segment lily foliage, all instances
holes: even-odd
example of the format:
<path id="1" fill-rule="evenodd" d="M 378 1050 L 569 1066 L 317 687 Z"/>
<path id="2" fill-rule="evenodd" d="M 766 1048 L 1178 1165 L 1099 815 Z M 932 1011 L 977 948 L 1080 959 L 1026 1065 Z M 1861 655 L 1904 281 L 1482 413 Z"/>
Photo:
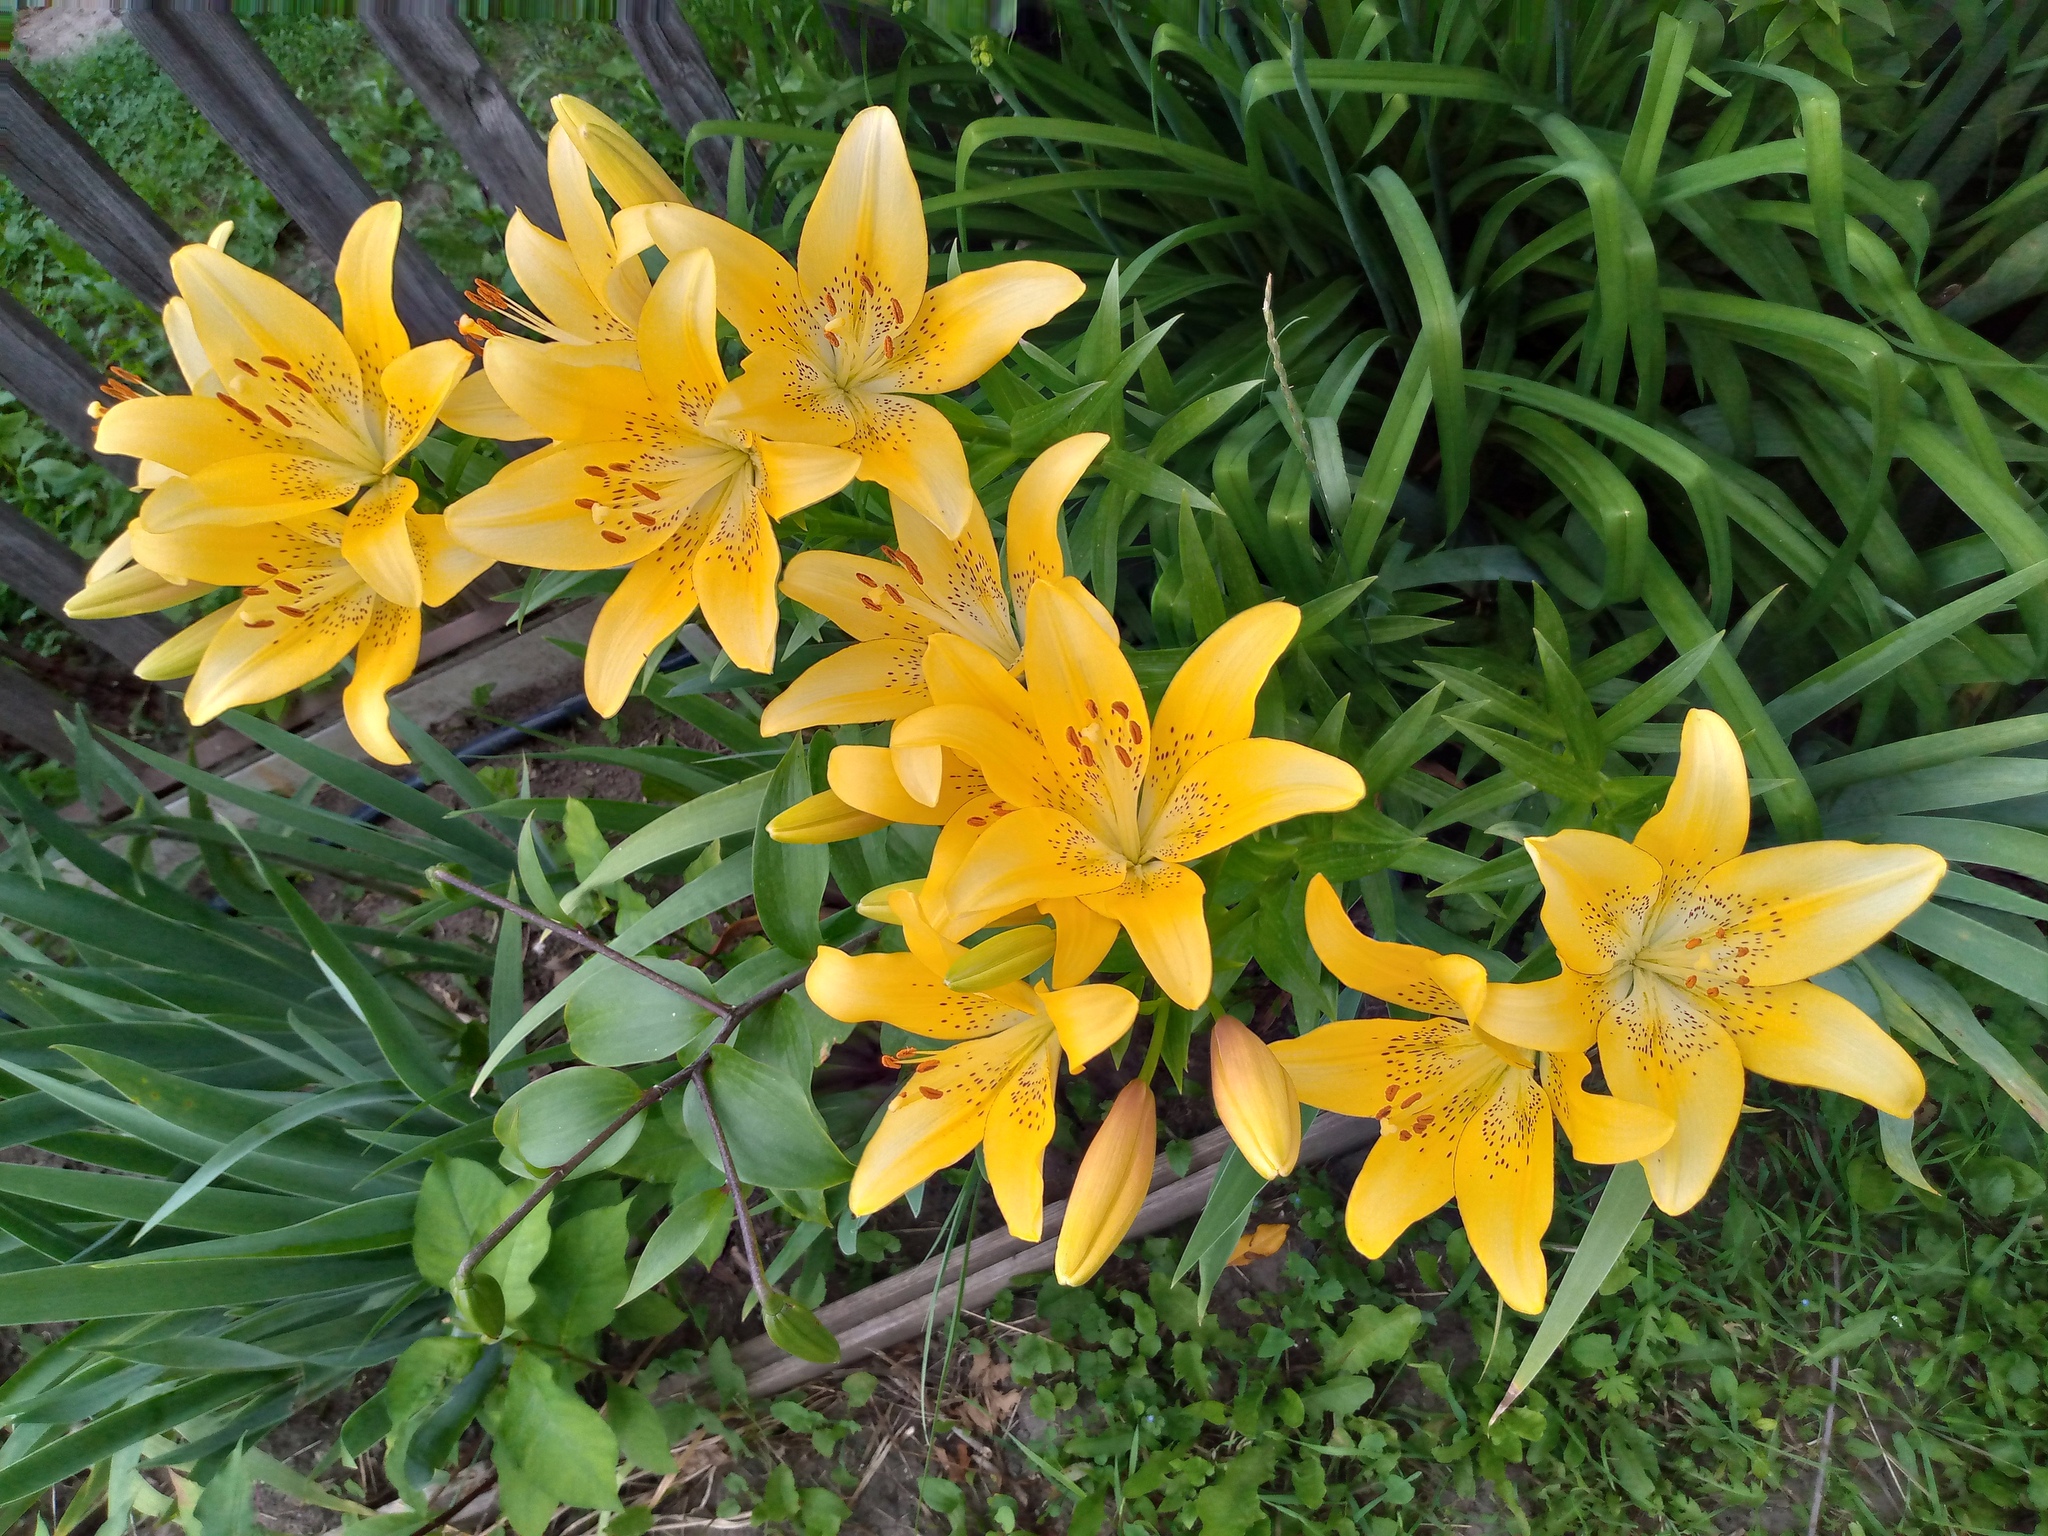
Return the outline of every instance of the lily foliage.
<path id="1" fill-rule="evenodd" d="M 0 1322 L 92 1317 L 1 1391 L 0 1501 L 32 1497 L 120 1439 L 215 1470 L 301 1398 L 395 1356 L 393 1381 L 344 1431 L 424 1510 L 473 1417 L 484 1425 L 513 1529 L 538 1536 L 561 1506 L 618 1508 L 617 1463 L 681 1421 L 617 1381 L 602 1417 L 574 1389 L 605 1330 L 680 1336 L 701 1269 L 743 1250 L 771 1339 L 819 1359 L 830 1256 L 878 1267 L 898 1248 L 888 1213 L 966 1159 L 1018 1241 L 1046 1241 L 1045 1149 L 1088 1144 L 1049 1270 L 1079 1286 L 1113 1260 L 1150 1184 L 1160 1123 L 1213 1111 L 1235 1143 L 1182 1263 L 1205 1303 L 1267 1181 L 1293 1172 L 1315 1113 L 1378 1121 L 1344 1229 L 1371 1259 L 1450 1203 L 1506 1308 L 1542 1312 L 1559 1179 L 1576 1210 L 1612 1164 L 1594 1231 L 1629 1233 L 1650 1204 L 1683 1221 L 1732 1155 L 1754 1078 L 1847 1094 L 1875 1107 L 1890 1167 L 1916 1185 L 1928 1058 L 1969 1062 L 2048 1128 L 2048 1093 L 1992 1029 L 2048 1010 L 2040 840 L 2048 717 L 2025 706 L 2048 661 L 2048 540 L 2037 509 L 2048 393 L 1989 318 L 2024 295 L 1995 263 L 2037 214 L 2037 181 L 1973 202 L 1998 136 L 1901 128 L 1840 53 L 1924 62 L 1946 20 L 1780 24 L 1804 8 L 1585 7 L 1591 39 L 1532 7 L 1158 3 L 1059 9 L 1052 53 L 913 24 L 911 52 L 857 89 L 778 94 L 778 121 L 699 126 L 772 147 L 758 197 L 736 171 L 722 217 L 587 103 L 561 97 L 548 161 L 560 239 L 519 217 L 506 246 L 521 296 L 480 285 L 468 342 L 408 337 L 389 304 L 396 208 L 365 214 L 339 271 L 342 325 L 207 245 L 181 251 L 166 322 L 189 392 L 122 399 L 101 418 L 102 447 L 142 458 L 149 499 L 73 607 L 103 617 L 240 589 L 151 661 L 201 721 L 314 681 L 354 652 L 347 717 L 365 751 L 440 779 L 461 810 L 236 712 L 236 725 L 401 825 L 383 830 L 134 748 L 193 795 L 174 809 L 95 743 L 84 760 L 134 815 L 82 831 L 7 788 L 20 822 L 0 911 L 53 943 L 9 941 L 18 1137 L 134 1176 L 0 1168 L 10 1197 Z M 570 752 L 641 775 L 644 801 L 566 801 L 479 776 L 388 709 L 431 610 L 496 558 L 531 568 L 519 608 L 600 593 L 584 676 L 600 715 L 641 697 L 693 743 Z M 366 929 L 323 920 L 289 878 L 310 869 L 401 894 L 402 915 Z M 130 1395 L 71 1432 L 24 1409 L 115 1360 Z M 608 945 L 531 999 L 520 966 L 535 923 Z M 120 1320 L 146 1304 L 222 1346 L 149 1354 Z M 424 935 L 503 890 L 492 949 Z M 1099 1131 L 1075 1134 L 1081 1075 L 1117 1096 Z M 1586 1239 L 1579 1305 L 1623 1251 Z M 707 1334 L 687 1361 L 733 1385 L 730 1351 Z M 1557 1318 L 1525 1354 L 1511 1397 L 1558 1345 Z M 185 1369 L 235 1346 L 243 1375 Z M 783 1234 L 764 1274 L 753 1224 Z"/>

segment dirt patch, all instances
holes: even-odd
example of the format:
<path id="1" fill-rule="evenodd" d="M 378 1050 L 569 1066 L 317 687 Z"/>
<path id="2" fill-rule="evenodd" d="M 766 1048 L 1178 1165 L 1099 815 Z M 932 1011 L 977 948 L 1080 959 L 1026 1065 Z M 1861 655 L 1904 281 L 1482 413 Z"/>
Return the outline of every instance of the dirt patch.
<path id="1" fill-rule="evenodd" d="M 108 37 L 122 31 L 121 19 L 111 6 L 72 0 L 68 3 L 17 11 L 14 21 L 13 46 L 19 62 L 35 65 L 68 58 L 87 52 Z"/>

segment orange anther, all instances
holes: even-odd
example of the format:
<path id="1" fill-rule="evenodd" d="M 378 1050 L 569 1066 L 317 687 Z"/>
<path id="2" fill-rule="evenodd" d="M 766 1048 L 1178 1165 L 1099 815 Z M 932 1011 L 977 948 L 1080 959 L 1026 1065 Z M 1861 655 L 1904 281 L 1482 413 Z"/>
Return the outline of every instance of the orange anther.
<path id="1" fill-rule="evenodd" d="M 626 535 L 608 529 L 600 530 L 600 537 L 610 543 L 621 543 L 626 542 Z"/>

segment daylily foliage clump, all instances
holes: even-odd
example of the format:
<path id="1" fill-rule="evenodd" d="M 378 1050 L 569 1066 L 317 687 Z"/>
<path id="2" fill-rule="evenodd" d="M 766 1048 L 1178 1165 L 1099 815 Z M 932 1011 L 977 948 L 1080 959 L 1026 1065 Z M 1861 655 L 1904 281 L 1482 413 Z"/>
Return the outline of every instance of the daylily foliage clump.
<path id="1" fill-rule="evenodd" d="M 561 239 L 515 217 L 506 250 L 522 299 L 480 282 L 464 341 L 410 338 L 390 302 L 398 205 L 365 213 L 337 270 L 343 324 L 208 244 L 180 251 L 165 320 L 189 394 L 124 394 L 100 419 L 100 448 L 141 459 L 148 500 L 71 609 L 87 617 L 149 611 L 240 588 L 143 664 L 146 677 L 191 676 L 185 707 L 195 723 L 313 682 L 353 655 L 346 716 L 365 752 L 402 764 L 385 697 L 413 671 L 423 619 L 497 559 L 545 572 L 616 572 L 584 657 L 591 706 L 614 716 L 687 620 L 701 618 L 729 666 L 762 681 L 784 661 L 784 614 L 843 639 L 784 682 L 757 721 L 763 736 L 845 731 L 764 832 L 788 849 L 862 839 L 916 856 L 921 875 L 843 894 L 884 931 L 876 952 L 817 946 L 807 996 L 841 1025 L 879 1024 L 896 1089 L 861 1135 L 844 1208 L 854 1225 L 973 1154 L 1014 1236 L 1044 1236 L 1044 1159 L 1061 1115 L 1060 1081 L 1108 1055 L 1126 1080 L 1079 1168 L 1054 1264 L 1062 1284 L 1082 1284 L 1114 1254 L 1153 1180 L 1159 1067 L 1190 1092 L 1189 1038 L 1210 1030 L 1208 1091 L 1244 1162 L 1266 1179 L 1294 1170 L 1308 1110 L 1377 1120 L 1378 1138 L 1349 1198 L 1347 1234 L 1371 1258 L 1450 1201 L 1507 1305 L 1543 1308 L 1557 1129 L 1582 1162 L 1643 1165 L 1659 1206 L 1679 1215 L 1703 1198 L 1729 1147 L 1748 1073 L 1840 1091 L 1907 1118 L 1925 1095 L 1919 1069 L 1885 1029 L 1815 977 L 1849 961 L 1927 901 L 1946 866 L 1924 847 L 1794 840 L 1751 851 L 1745 743 L 1718 713 L 1691 711 L 1662 810 L 1589 826 L 1592 798 L 1514 836 L 1542 884 L 1542 945 L 1501 973 L 1427 921 L 1405 922 L 1315 868 L 1293 908 L 1255 915 L 1308 970 L 1318 959 L 1347 1018 L 1268 1009 L 1246 1025 L 1243 925 L 1219 932 L 1221 888 L 1289 861 L 1340 817 L 1384 823 L 1334 697 L 1319 724 L 1273 707 L 1280 680 L 1340 608 L 1265 591 L 1232 532 L 1214 538 L 1231 586 L 1182 647 L 1114 612 L 1119 547 L 1078 560 L 1066 507 L 1096 475 L 1177 496 L 1181 538 L 1203 547 L 1193 488 L 1094 427 L 971 455 L 957 398 L 1070 308 L 1089 286 L 1068 267 L 1007 252 L 938 283 L 920 195 L 895 117 L 883 106 L 854 116 L 804 216 L 794 264 L 754 233 L 697 207 L 614 122 L 563 97 L 547 157 Z M 435 423 L 521 447 L 487 484 L 431 507 L 409 465 Z M 575 854 L 581 880 L 564 905 L 533 871 L 530 823 L 519 870 L 537 907 L 585 915 L 620 897 L 601 846 Z M 886 500 L 894 543 L 837 548 L 812 511 Z M 1094 285 L 1121 337 L 1116 269 Z"/>

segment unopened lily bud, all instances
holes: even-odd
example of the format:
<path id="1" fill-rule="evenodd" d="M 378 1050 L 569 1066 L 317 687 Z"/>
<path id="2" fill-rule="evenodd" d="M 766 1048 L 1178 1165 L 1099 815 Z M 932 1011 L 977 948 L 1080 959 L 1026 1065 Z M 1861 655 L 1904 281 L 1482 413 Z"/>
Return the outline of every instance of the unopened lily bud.
<path id="1" fill-rule="evenodd" d="M 986 992 L 1028 976 L 1051 958 L 1055 948 L 1055 931 L 1041 924 L 1009 929 L 965 951 L 947 970 L 946 983 L 952 990 L 966 992 Z"/>
<path id="2" fill-rule="evenodd" d="M 853 838 L 878 829 L 887 823 L 849 806 L 830 790 L 813 795 L 780 813 L 769 822 L 766 829 L 772 840 L 787 844 L 824 844 Z"/>
<path id="3" fill-rule="evenodd" d="M 1136 1080 L 1124 1086 L 1084 1155 L 1068 1201 L 1055 1255 L 1055 1278 L 1062 1286 L 1080 1286 L 1096 1274 L 1130 1230 L 1148 1191 L 1156 1157 L 1157 1127 L 1155 1097 L 1146 1083 Z"/>
<path id="4" fill-rule="evenodd" d="M 1217 1018 L 1211 1033 L 1211 1088 L 1220 1118 L 1242 1156 L 1267 1180 L 1291 1173 L 1299 1156 L 1301 1137 L 1299 1098 L 1291 1080 L 1275 1053 L 1247 1027 L 1228 1014 Z"/>
<path id="5" fill-rule="evenodd" d="M 90 579 L 83 588 L 64 603 L 65 615 L 83 619 L 104 619 L 157 612 L 188 601 L 210 589 L 205 586 L 169 581 L 139 566 L 130 565 Z"/>
<path id="6" fill-rule="evenodd" d="M 210 643 L 223 627 L 238 614 L 241 604 L 231 602 L 177 633 L 146 655 L 135 667 L 135 675 L 147 681 L 158 682 L 187 677 L 196 671 Z"/>
<path id="7" fill-rule="evenodd" d="M 873 888 L 856 903 L 856 910 L 863 916 L 871 920 L 895 925 L 901 923 L 892 903 L 896 894 L 903 893 L 915 899 L 923 889 L 924 879 L 920 878 L 887 884 Z"/>
<path id="8" fill-rule="evenodd" d="M 586 102 L 567 94 L 555 96 L 551 101 L 558 120 L 602 186 L 621 208 L 660 202 L 687 203 L 682 191 L 644 148 L 619 123 Z"/>

